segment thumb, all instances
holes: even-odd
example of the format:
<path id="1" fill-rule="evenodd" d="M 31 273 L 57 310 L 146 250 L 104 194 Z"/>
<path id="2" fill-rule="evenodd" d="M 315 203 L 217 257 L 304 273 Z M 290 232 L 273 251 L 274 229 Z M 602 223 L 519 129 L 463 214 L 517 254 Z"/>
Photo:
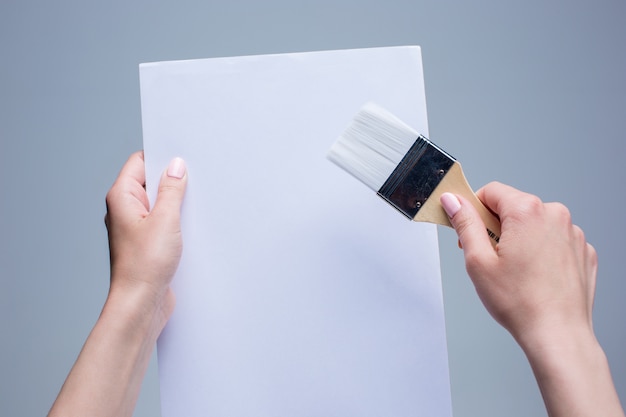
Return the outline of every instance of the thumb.
<path id="1" fill-rule="evenodd" d="M 458 234 L 460 244 L 464 251 L 466 258 L 476 255 L 480 257 L 493 252 L 493 247 L 489 239 L 484 222 L 470 202 L 449 192 L 441 194 L 440 201 L 450 220 L 451 224 Z"/>
<path id="2" fill-rule="evenodd" d="M 186 165 L 183 159 L 177 157 L 172 160 L 169 165 L 167 170 L 163 174 L 159 184 L 157 197 L 152 212 L 163 212 L 167 216 L 179 217 L 182 204 L 186 188 L 187 180 L 187 172 Z"/>

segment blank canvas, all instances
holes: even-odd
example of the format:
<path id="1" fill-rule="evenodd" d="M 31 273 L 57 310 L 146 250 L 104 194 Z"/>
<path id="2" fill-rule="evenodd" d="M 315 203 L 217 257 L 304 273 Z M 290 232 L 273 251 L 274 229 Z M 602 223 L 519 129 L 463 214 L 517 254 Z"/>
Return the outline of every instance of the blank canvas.
<path id="1" fill-rule="evenodd" d="M 221 416 L 226 417 L 382 417 L 452 416 L 436 226 L 407 221 L 376 194 L 327 160 L 327 151 L 365 101 L 376 101 L 427 136 L 428 128 L 420 47 L 409 46 L 220 58 L 141 64 L 140 69 L 143 129 L 148 193 L 154 202 L 159 177 L 173 156 L 182 156 L 188 164 L 189 183 L 182 211 L 183 257 L 172 285 L 177 297 L 177 308 L 157 344 L 163 417 Z"/>

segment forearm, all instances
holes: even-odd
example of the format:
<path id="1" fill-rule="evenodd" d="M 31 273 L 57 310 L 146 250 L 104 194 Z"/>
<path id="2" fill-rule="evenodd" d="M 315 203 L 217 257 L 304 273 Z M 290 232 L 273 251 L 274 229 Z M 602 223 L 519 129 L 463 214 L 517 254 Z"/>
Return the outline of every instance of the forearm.
<path id="1" fill-rule="evenodd" d="M 586 334 L 579 338 L 566 341 L 562 340 L 558 341 L 558 335 L 552 335 L 553 342 L 542 342 L 526 343 L 522 345 L 532 367 L 550 417 L 589 417 L 593 416 L 614 417 L 623 417 L 624 413 L 618 396 L 615 390 L 606 355 L 594 336 Z"/>
<path id="2" fill-rule="evenodd" d="M 112 290 L 98 319 L 49 414 L 50 417 L 63 416 L 131 416 L 140 390 L 141 384 L 149 362 L 155 343 L 171 312 L 167 299 L 171 294 L 156 295 L 143 288 Z"/>

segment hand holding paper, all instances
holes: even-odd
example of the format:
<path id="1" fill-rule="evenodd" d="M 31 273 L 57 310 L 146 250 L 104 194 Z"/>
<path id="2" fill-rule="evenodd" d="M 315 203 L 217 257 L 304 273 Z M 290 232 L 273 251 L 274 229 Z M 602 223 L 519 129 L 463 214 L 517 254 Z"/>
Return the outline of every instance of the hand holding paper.
<path id="1" fill-rule="evenodd" d="M 179 214 L 186 183 L 183 166 L 176 160 L 161 178 L 157 202 L 151 211 L 145 190 L 143 153 L 139 152 L 131 155 L 108 194 L 106 222 L 109 235 L 111 262 L 111 283 L 109 293 L 101 314 L 50 411 L 48 416 L 86 415 L 94 417 L 116 417 L 132 415 L 146 369 L 156 340 L 174 309 L 174 298 L 169 286 L 180 257 L 181 246 Z"/>

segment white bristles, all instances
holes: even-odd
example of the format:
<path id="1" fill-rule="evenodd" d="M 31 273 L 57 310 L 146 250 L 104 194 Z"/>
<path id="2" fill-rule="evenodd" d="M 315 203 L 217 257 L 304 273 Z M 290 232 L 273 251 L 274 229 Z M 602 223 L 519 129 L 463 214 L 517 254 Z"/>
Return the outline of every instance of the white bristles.
<path id="1" fill-rule="evenodd" d="M 373 103 L 368 103 L 363 106 L 350 125 L 331 147 L 328 154 L 329 159 L 377 192 L 389 177 L 416 140 L 420 134 L 388 111 Z"/>

